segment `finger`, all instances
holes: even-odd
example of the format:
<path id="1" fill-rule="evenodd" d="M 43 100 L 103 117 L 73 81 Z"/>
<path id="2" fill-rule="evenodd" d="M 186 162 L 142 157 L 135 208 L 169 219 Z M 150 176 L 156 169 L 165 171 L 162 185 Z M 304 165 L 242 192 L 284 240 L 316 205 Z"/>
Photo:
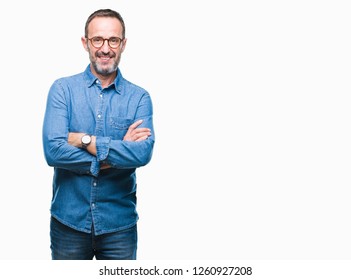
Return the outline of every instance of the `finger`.
<path id="1" fill-rule="evenodd" d="M 142 141 L 147 139 L 148 137 L 148 135 L 144 135 L 146 136 L 141 137 L 134 141 L 137 142 Z"/>
<path id="2" fill-rule="evenodd" d="M 139 120 L 133 123 L 133 124 L 129 126 L 128 130 L 133 130 L 137 128 L 143 121 L 144 120 Z"/>
<path id="3" fill-rule="evenodd" d="M 137 141 L 142 138 L 143 139 L 149 138 L 148 137 L 152 134 L 149 132 L 141 132 L 143 133 L 138 133 L 133 136 L 133 141 Z"/>
<path id="4" fill-rule="evenodd" d="M 148 128 L 137 128 L 135 129 L 130 133 L 134 135 L 140 133 L 148 133 L 152 131 Z"/>
<path id="5" fill-rule="evenodd" d="M 151 130 L 147 128 L 138 128 L 128 132 L 129 138 L 132 138 L 133 140 L 137 139 L 140 135 L 142 136 L 144 134 L 150 134 L 151 132 Z"/>

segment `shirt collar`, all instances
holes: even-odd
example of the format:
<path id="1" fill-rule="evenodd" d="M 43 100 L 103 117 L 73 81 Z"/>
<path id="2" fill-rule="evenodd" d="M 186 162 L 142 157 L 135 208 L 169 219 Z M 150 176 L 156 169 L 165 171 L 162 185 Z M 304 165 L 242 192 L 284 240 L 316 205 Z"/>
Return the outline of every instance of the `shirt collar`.
<path id="1" fill-rule="evenodd" d="M 90 68 L 90 63 L 86 68 L 84 72 L 84 76 L 86 81 L 86 84 L 89 88 L 90 87 L 98 81 L 98 78 L 93 75 Z M 124 79 L 118 67 L 117 71 L 117 75 L 114 81 L 115 89 L 118 94 L 122 94 L 122 91 Z"/>

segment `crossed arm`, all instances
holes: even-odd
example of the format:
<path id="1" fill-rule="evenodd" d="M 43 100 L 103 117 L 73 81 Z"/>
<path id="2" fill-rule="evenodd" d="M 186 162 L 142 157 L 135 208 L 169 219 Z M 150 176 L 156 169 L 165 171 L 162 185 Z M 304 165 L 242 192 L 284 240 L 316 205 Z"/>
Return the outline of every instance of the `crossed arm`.
<path id="1" fill-rule="evenodd" d="M 138 128 L 138 127 L 142 122 L 142 120 L 139 120 L 130 125 L 123 139 L 123 141 L 129 141 L 136 142 L 140 141 L 145 140 L 151 135 L 151 130 L 148 128 Z M 82 136 L 86 133 L 74 132 L 70 132 L 68 135 L 68 144 L 80 148 L 82 147 L 81 140 Z M 86 150 L 91 154 L 95 156 L 96 156 L 97 151 L 96 150 L 96 136 L 92 136 L 91 139 L 92 139 L 90 144 L 88 145 Z M 108 166 L 102 166 L 102 169 L 110 167 Z"/>

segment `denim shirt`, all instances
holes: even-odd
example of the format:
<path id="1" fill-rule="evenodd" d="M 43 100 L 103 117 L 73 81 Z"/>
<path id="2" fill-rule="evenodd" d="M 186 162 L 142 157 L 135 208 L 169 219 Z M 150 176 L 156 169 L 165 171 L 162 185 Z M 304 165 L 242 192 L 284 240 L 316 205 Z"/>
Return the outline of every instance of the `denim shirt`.
<path id="1" fill-rule="evenodd" d="M 89 64 L 84 72 L 73 76 L 58 79 L 52 84 L 48 95 L 43 127 L 43 145 L 45 158 L 49 166 L 54 167 L 53 186 L 53 193 L 50 210 L 53 217 L 69 227 L 91 234 L 92 224 L 96 235 L 122 230 L 134 226 L 139 218 L 136 209 L 136 168 L 146 165 L 151 159 L 154 142 L 153 116 L 152 102 L 148 92 L 124 79 L 118 68 L 117 76 L 113 84 L 106 88 L 102 88 L 100 82 L 92 73 Z M 85 150 L 68 144 L 68 132 L 82 132 L 96 136 L 97 156 L 92 155 Z M 129 126 L 134 122 L 140 119 L 144 120 L 139 127 L 146 127 L 151 129 L 151 136 L 146 140 L 135 142 L 122 140 Z M 100 169 L 102 162 L 111 165 L 109 169 Z"/>

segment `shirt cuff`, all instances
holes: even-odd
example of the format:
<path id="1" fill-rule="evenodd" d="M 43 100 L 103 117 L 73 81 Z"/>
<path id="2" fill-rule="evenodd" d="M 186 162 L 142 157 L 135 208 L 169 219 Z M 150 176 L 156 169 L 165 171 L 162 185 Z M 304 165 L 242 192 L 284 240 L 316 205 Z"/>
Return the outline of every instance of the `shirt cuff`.
<path id="1" fill-rule="evenodd" d="M 96 157 L 99 162 L 103 161 L 107 158 L 109 151 L 109 146 L 111 139 L 110 137 L 106 137 L 96 136 Z"/>
<path id="2" fill-rule="evenodd" d="M 91 164 L 90 168 L 90 172 L 93 176 L 97 177 L 99 173 L 100 167 L 100 163 L 95 156 Z"/>

